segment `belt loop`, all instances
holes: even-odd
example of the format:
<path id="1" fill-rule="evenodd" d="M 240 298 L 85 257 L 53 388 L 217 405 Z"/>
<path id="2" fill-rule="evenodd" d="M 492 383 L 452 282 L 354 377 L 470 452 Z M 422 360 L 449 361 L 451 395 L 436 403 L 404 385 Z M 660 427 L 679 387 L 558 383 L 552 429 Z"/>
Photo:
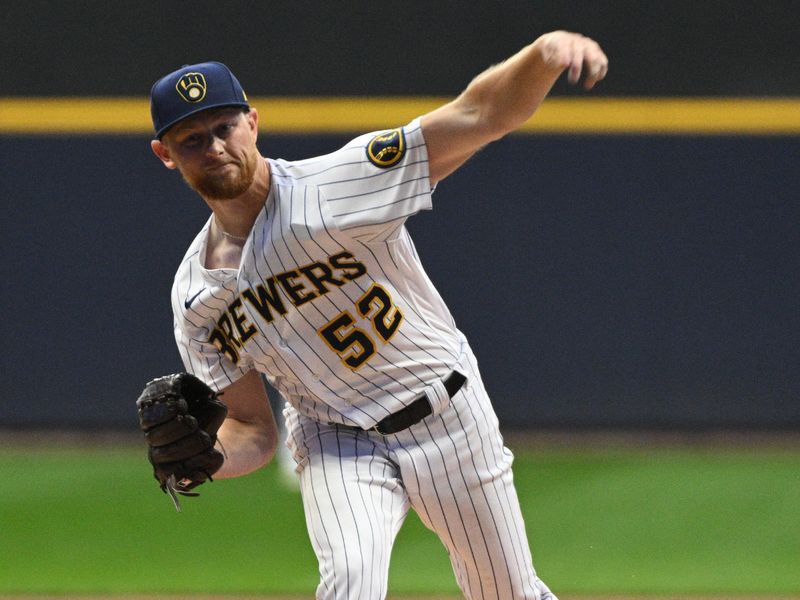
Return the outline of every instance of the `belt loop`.
<path id="1" fill-rule="evenodd" d="M 450 398 L 442 380 L 437 380 L 424 390 L 432 409 L 432 414 L 439 414 L 445 410 L 449 406 Z"/>
<path id="2" fill-rule="evenodd" d="M 437 380 L 425 390 L 427 396 L 432 408 L 432 414 L 439 414 L 449 407 L 451 400 L 451 395 L 450 391 L 445 384 L 445 380 Z M 451 384 L 460 382 L 463 384 L 466 379 L 460 371 L 453 371 L 447 378 Z M 455 391 L 457 393 L 458 389 L 462 385 L 458 385 Z"/>
<path id="3" fill-rule="evenodd" d="M 419 422 L 427 416 L 439 413 L 449 406 L 451 398 L 460 391 L 467 379 L 461 372 L 453 370 L 444 380 L 439 380 L 425 388 L 424 392 L 404 408 L 386 417 L 366 431 L 375 431 L 383 435 L 387 435 L 401 431 Z"/>

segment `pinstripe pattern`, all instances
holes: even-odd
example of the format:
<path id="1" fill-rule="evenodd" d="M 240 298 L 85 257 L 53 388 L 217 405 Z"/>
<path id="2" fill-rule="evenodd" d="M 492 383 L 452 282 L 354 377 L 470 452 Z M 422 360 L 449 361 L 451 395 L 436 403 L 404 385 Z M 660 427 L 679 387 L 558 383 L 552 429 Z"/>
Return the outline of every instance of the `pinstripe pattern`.
<path id="1" fill-rule="evenodd" d="M 404 128 L 405 155 L 395 164 L 381 169 L 367 158 L 366 148 L 376 134 L 362 135 L 334 153 L 301 161 L 270 160 L 271 190 L 243 248 L 240 269 L 203 269 L 209 221 L 193 242 L 178 269 L 172 294 L 176 338 L 186 369 L 221 391 L 253 367 L 265 375 L 286 400 L 287 444 L 297 463 L 309 535 L 320 564 L 319 600 L 369 600 L 385 598 L 391 548 L 408 511 L 414 509 L 445 544 L 459 585 L 469 599 L 556 599 L 535 574 L 511 473 L 512 455 L 505 447 L 470 348 L 424 270 L 404 223 L 409 216 L 432 207 L 427 152 L 418 120 Z M 378 421 L 408 405 L 425 392 L 434 412 L 422 422 L 386 438 L 370 430 Z M 450 400 L 442 379 L 455 369 L 467 377 L 467 384 Z"/>
<path id="2" fill-rule="evenodd" d="M 557 600 L 535 573 L 511 471 L 513 456 L 504 446 L 495 415 L 480 378 L 475 360 L 465 340 L 457 369 L 465 371 L 469 382 L 453 399 L 449 408 L 395 435 L 388 436 L 314 421 L 288 407 L 286 415 L 304 498 L 309 534 L 320 562 L 319 599 L 359 599 L 384 598 L 388 569 L 387 556 L 409 509 L 414 509 L 446 546 L 458 583 L 467 598 L 486 600 L 536 599 Z"/>
<path id="3" fill-rule="evenodd" d="M 192 244 L 176 276 L 172 298 L 176 319 L 175 334 L 186 368 L 220 390 L 255 366 L 300 412 L 316 419 L 368 428 L 405 405 L 449 372 L 459 344 L 452 317 L 422 268 L 403 223 L 407 216 L 431 207 L 426 150 L 417 121 L 404 128 L 408 146 L 404 159 L 395 167 L 380 170 L 368 161 L 364 149 L 372 134 L 361 136 L 332 154 L 296 162 L 271 160 L 271 192 L 244 248 L 240 269 L 204 270 L 201 264 L 209 222 Z M 355 315 L 355 307 L 375 283 L 381 286 L 404 317 L 390 344 L 377 339 L 374 356 L 357 369 L 348 368 L 317 332 L 344 310 Z M 255 297 L 258 284 L 292 272 L 290 284 L 303 284 L 303 294 L 319 293 L 314 299 L 293 307 L 280 284 L 274 284 L 287 312 L 269 322 L 247 299 L 246 289 Z M 237 313 L 259 331 L 239 348 L 236 362 L 208 340 L 219 319 L 237 298 L 242 301 Z M 346 284 L 338 286 L 323 283 L 324 294 L 298 274 L 298 268 L 331 264 L 331 258 L 344 253 L 363 266 L 365 273 L 347 282 L 343 277 L 349 271 L 335 268 L 333 276 Z M 358 318 L 355 325 L 375 339 L 369 319 Z M 188 309 L 185 302 L 200 293 Z"/>

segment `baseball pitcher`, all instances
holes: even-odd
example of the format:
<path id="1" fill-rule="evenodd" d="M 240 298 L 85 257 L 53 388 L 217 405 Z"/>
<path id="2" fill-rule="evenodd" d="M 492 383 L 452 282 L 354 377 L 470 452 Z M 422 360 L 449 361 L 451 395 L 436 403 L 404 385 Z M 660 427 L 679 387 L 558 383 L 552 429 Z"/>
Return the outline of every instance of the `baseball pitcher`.
<path id="1" fill-rule="evenodd" d="M 310 539 L 319 562 L 318 599 L 385 599 L 391 546 L 409 510 L 413 509 L 446 546 L 459 587 L 469 599 L 556 599 L 535 571 L 512 476 L 512 454 L 505 446 L 471 348 L 421 265 L 405 223 L 410 216 L 432 208 L 433 189 L 483 146 L 519 128 L 536 110 L 561 74 L 589 89 L 606 76 L 608 60 L 596 42 L 579 34 L 557 31 L 542 36 L 510 58 L 478 75 L 456 99 L 404 125 L 359 136 L 331 154 L 297 161 L 264 158 L 256 148 L 259 118 L 231 70 L 217 61 L 187 65 L 157 80 L 150 93 L 155 136 L 151 149 L 167 168 L 176 169 L 208 205 L 212 213 L 180 262 L 172 290 L 175 336 L 187 372 L 160 378 L 148 384 L 137 404 L 156 478 L 166 493 L 190 495 L 205 481 L 241 476 L 265 465 L 273 458 L 279 437 L 261 376 L 284 396 L 288 446 L 294 456 Z"/>

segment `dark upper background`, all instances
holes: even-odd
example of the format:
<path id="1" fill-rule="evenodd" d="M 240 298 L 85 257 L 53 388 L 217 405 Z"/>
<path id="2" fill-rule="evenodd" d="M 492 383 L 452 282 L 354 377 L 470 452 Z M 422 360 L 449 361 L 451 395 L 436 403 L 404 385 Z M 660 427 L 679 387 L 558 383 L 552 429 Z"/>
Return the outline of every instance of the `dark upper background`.
<path id="1" fill-rule="evenodd" d="M 408 222 L 426 268 L 473 344 L 499 415 L 506 426 L 735 428 L 796 427 L 800 422 L 800 263 L 798 136 L 550 136 L 515 136 L 492 145 L 436 189 L 434 210 Z M 535 2 L 368 2 L 53 1 L 4 2 L 0 15 L 0 96 L 53 95 L 146 96 L 155 77 L 184 63 L 217 58 L 231 65 L 251 95 L 455 95 L 477 73 L 548 30 L 565 27 L 599 39 L 611 58 L 611 73 L 593 95 L 798 95 L 800 80 L 796 47 L 799 1 Z M 171 331 L 168 289 L 178 260 L 207 216 L 207 208 L 150 154 L 147 136 L 40 136 L 0 136 L 3 261 L 0 300 L 0 362 L 4 379 L 0 425 L 136 426 L 132 404 L 147 379 L 181 368 Z M 263 136 L 258 142 L 266 155 L 295 159 L 333 150 L 349 136 Z M 558 83 L 554 93 L 583 94 Z"/>
<path id="2" fill-rule="evenodd" d="M 796 52 L 800 5 L 799 0 L 768 0 L 762 3 L 742 0 L 667 0 L 655 3 L 632 0 L 546 0 L 402 0 L 397 2 L 296 0 L 282 2 L 197 0 L 85 1 L 28 0 L 24 2 L 4 2 L 0 18 L 0 95 L 145 95 L 156 77 L 185 63 L 216 59 L 230 64 L 251 95 L 456 95 L 477 72 L 503 59 L 544 32 L 557 28 L 578 31 L 599 40 L 611 58 L 611 75 L 597 93 L 611 95 L 796 95 L 800 87 L 800 66 Z M 575 93 L 560 84 L 555 93 Z"/>

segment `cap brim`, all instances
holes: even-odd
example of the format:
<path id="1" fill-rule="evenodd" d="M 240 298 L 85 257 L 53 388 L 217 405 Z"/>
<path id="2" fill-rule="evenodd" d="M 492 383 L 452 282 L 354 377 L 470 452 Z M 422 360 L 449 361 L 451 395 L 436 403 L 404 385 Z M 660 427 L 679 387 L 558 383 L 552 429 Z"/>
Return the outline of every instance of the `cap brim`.
<path id="1" fill-rule="evenodd" d="M 216 104 L 199 107 L 189 112 L 161 127 L 156 133 L 156 138 L 160 140 L 167 131 L 182 121 L 201 112 L 211 109 L 229 107 L 234 107 L 251 108 L 248 102 L 225 102 Z"/>

